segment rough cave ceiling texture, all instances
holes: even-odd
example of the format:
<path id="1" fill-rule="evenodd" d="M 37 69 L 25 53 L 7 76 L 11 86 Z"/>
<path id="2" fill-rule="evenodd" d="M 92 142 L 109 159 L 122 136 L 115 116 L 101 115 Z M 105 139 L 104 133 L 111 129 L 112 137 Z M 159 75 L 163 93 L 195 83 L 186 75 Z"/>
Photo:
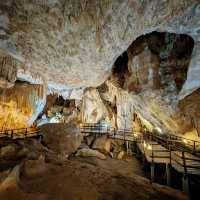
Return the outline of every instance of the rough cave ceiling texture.
<path id="1" fill-rule="evenodd" d="M 87 90 L 83 99 L 84 106 L 83 113 L 83 122 L 93 122 L 106 121 L 110 123 L 115 127 L 121 129 L 126 128 L 130 129 L 136 125 L 138 127 L 142 125 L 135 122 L 135 114 L 142 120 L 143 125 L 147 126 L 150 131 L 157 129 L 164 132 L 179 133 L 184 133 L 189 131 L 194 127 L 198 127 L 198 123 L 199 116 L 195 110 L 195 106 L 191 107 L 191 104 L 197 105 L 198 103 L 194 99 L 180 108 L 178 105 L 180 101 L 178 95 L 183 85 L 187 78 L 187 73 L 194 44 L 193 39 L 187 35 L 179 34 L 152 32 L 152 33 L 144 35 L 136 39 L 122 55 L 118 57 L 113 67 L 111 75 L 105 83 L 96 89 Z M 193 125 L 191 119 L 194 121 Z"/>
<path id="2" fill-rule="evenodd" d="M 56 91 L 60 93 L 65 98 L 70 98 L 81 99 L 82 95 L 83 89 L 89 87 L 96 87 L 103 83 L 109 76 L 112 70 L 112 66 L 119 55 L 126 50 L 134 40 L 140 36 L 154 31 L 163 32 L 183 33 L 192 37 L 195 43 L 193 52 L 187 75 L 187 79 L 177 97 L 181 99 L 200 87 L 200 82 L 199 76 L 200 72 L 200 34 L 200 7 L 199 0 L 135 0 L 26 0 L 7 0 L 0 2 L 0 51 L 2 63 L 0 67 L 0 85 L 4 88 L 13 86 L 17 79 L 26 81 L 35 84 L 43 84 L 48 86 L 49 92 Z M 149 116 L 154 122 L 156 118 L 151 115 Z M 120 107 L 120 96 L 117 103 Z M 118 114 L 123 111 L 119 107 Z M 118 124 L 124 124 L 119 119 Z M 154 92 L 150 98 L 154 98 Z M 134 105 L 141 101 L 139 99 Z M 99 94 L 94 94 L 95 98 Z"/>
<path id="3" fill-rule="evenodd" d="M 115 60 L 138 36 L 155 30 L 160 31 L 166 31 L 178 33 L 184 33 L 192 36 L 196 42 L 194 54 L 194 58 L 188 77 L 189 85 L 186 83 L 184 90 L 181 94 L 185 95 L 188 91 L 199 87 L 199 80 L 194 80 L 196 69 L 191 68 L 200 60 L 196 56 L 199 50 L 200 33 L 200 6 L 197 0 L 150 0 L 139 1 L 129 0 L 103 0 L 99 1 L 87 0 L 78 1 L 70 0 L 8 0 L 0 2 L 0 48 L 21 62 L 18 66 L 18 78 L 22 78 L 31 82 L 45 82 L 52 88 L 57 89 L 63 92 L 68 89 L 93 86 L 97 86 L 106 80 L 108 72 L 110 71 Z"/>

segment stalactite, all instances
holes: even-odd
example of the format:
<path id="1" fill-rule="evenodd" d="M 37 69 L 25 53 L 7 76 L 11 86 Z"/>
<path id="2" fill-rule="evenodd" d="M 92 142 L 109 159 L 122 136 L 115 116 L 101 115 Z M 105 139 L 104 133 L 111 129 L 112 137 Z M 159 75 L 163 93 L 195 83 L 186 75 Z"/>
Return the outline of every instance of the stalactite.
<path id="1" fill-rule="evenodd" d="M 1 56 L 0 59 L 0 78 L 1 78 L 3 82 L 2 81 L 0 87 L 9 87 L 9 85 L 11 85 L 16 81 L 17 73 L 17 63 L 15 59 L 10 56 Z"/>
<path id="2" fill-rule="evenodd" d="M 96 50 L 99 51 L 101 47 L 101 32 L 100 17 L 100 4 L 98 0 L 96 2 Z"/>
<path id="3" fill-rule="evenodd" d="M 29 122 L 31 123 L 40 111 L 41 104 L 45 104 L 45 99 L 46 95 L 45 88 L 43 85 L 32 85 L 21 83 L 16 83 L 14 87 L 9 89 L 1 89 L 0 92 L 0 129 L 6 129 L 21 128 L 26 127 L 30 125 Z"/>

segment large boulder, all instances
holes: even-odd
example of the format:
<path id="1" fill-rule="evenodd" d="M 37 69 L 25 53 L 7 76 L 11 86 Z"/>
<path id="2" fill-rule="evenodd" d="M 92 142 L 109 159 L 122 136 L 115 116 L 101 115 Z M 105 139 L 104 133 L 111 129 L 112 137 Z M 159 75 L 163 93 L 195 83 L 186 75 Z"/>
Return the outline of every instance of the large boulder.
<path id="1" fill-rule="evenodd" d="M 109 153 L 111 148 L 111 144 L 112 140 L 108 138 L 106 137 L 108 136 L 100 136 L 102 137 L 97 137 L 94 142 L 92 146 L 93 149 L 96 149 L 102 152 Z"/>
<path id="2" fill-rule="evenodd" d="M 81 134 L 80 130 L 77 125 L 73 124 L 64 124 L 58 123 L 60 124 L 46 124 L 41 127 L 41 131 L 43 136 L 43 144 L 48 148 L 56 153 L 65 157 L 67 157 L 71 154 L 77 151 L 77 150 L 80 145 L 83 138 Z"/>
<path id="3" fill-rule="evenodd" d="M 6 146 L 5 146 L 0 149 L 0 153 L 1 151 L 0 156 L 0 157 L 4 159 L 11 159 L 15 157 L 18 151 L 17 146 L 13 144 L 11 144 Z"/>
<path id="4" fill-rule="evenodd" d="M 50 164 L 46 163 L 45 162 L 45 158 L 42 156 L 41 156 L 36 160 L 28 160 L 24 163 L 23 172 L 23 173 L 27 175 L 26 176 L 31 178 L 39 174 L 41 174 L 45 172 L 46 170 L 47 172 L 48 166 Z"/>
<path id="5" fill-rule="evenodd" d="M 35 139 L 27 138 L 23 140 L 23 139 L 13 141 L 12 139 L 5 139 L 1 138 L 0 143 L 0 170 L 6 170 L 15 166 L 18 164 L 19 164 L 24 160 L 36 160 L 42 155 L 44 155 L 45 149 L 45 148 L 40 142 Z"/>
<path id="6" fill-rule="evenodd" d="M 85 157 L 96 157 L 100 159 L 105 160 L 106 158 L 106 156 L 102 153 L 99 152 L 99 151 L 87 148 L 82 148 L 84 149 L 80 149 L 76 154 L 76 156 Z"/>

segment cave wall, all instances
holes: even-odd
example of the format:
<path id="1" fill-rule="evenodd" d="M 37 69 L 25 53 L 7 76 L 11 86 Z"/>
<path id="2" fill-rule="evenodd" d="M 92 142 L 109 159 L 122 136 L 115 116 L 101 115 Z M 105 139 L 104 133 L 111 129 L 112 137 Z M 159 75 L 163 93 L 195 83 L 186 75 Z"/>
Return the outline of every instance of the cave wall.
<path id="1" fill-rule="evenodd" d="M 154 31 L 167 31 L 177 33 L 184 33 L 192 36 L 196 42 L 200 40 L 199 34 L 199 17 L 200 13 L 198 0 L 173 0 L 163 1 L 157 0 L 131 1 L 133 0 L 118 1 L 114 0 L 92 1 L 71 0 L 67 1 L 62 0 L 46 1 L 35 1 L 29 0 L 25 1 L 17 0 L 0 1 L 0 26 L 2 27 L 0 33 L 0 49 L 20 61 L 21 63 L 18 68 L 18 77 L 33 83 L 46 82 L 49 87 L 57 90 L 64 95 L 69 91 L 79 89 L 77 88 L 95 87 L 104 82 L 108 77 L 116 58 L 126 50 L 133 40 L 142 35 Z"/>
<path id="2" fill-rule="evenodd" d="M 182 89 L 182 90 L 179 95 L 179 99 L 183 99 L 188 95 L 192 93 L 199 88 L 200 82 L 199 74 L 200 72 L 200 42 L 196 42 L 194 48 L 191 61 L 189 67 L 188 73 L 187 75 L 187 79 Z"/>
<path id="3" fill-rule="evenodd" d="M 46 104 L 44 108 L 42 113 L 38 116 L 36 123 L 38 127 L 39 127 L 44 124 L 51 123 L 71 123 L 75 124 L 80 123 L 81 119 L 81 114 L 80 109 L 81 105 L 81 101 L 73 99 L 69 99 L 67 100 L 63 99 L 63 97 L 56 94 L 50 95 L 48 95 L 46 100 Z"/>
<path id="4" fill-rule="evenodd" d="M 98 91 L 96 88 L 90 88 L 89 90 L 88 88 L 84 94 L 82 105 L 82 122 L 85 123 L 97 123 L 104 120 L 108 117 L 108 110 L 107 110 L 105 105 L 102 100 Z"/>
<path id="5" fill-rule="evenodd" d="M 184 110 L 178 107 L 179 99 L 179 94 L 187 78 L 187 72 L 189 65 L 194 44 L 192 38 L 186 35 L 154 32 L 142 36 L 135 40 L 125 53 L 124 53 L 118 58 L 113 66 L 112 73 L 106 82 L 96 89 L 98 89 L 98 95 L 94 96 L 89 94 L 90 101 L 101 102 L 101 106 L 97 103 L 92 105 L 88 104 L 85 107 L 91 108 L 96 111 L 100 108 L 104 107 L 103 110 L 106 110 L 97 121 L 90 115 L 88 115 L 90 122 L 97 122 L 103 119 L 114 125 L 114 127 L 121 129 L 130 129 L 134 127 L 138 130 L 144 125 L 147 126 L 150 131 L 159 130 L 172 133 L 183 134 L 192 129 L 191 117 L 184 114 Z M 112 113 L 115 124 L 110 122 L 109 121 L 109 113 Z M 134 118 L 135 113 L 141 122 L 140 125 Z"/>
<path id="6" fill-rule="evenodd" d="M 46 92 L 44 86 L 40 85 L 32 85 L 24 83 L 16 83 L 14 87 L 7 89 L 0 89 L 0 130 L 12 129 L 19 128 L 23 128 L 31 126 L 42 111 L 45 105 L 46 99 Z"/>
<path id="7" fill-rule="evenodd" d="M 159 60 L 148 44 L 148 48 L 143 51 L 143 45 L 138 50 L 137 55 L 133 54 L 128 51 L 130 72 L 123 75 L 124 80 L 122 85 L 114 76 L 110 81 L 115 84 L 134 93 L 142 93 L 134 98 L 140 102 L 134 102 L 137 107 L 145 109 L 144 114 L 159 126 L 163 126 L 163 122 L 167 121 L 167 124 L 174 124 L 168 118 L 172 119 L 171 114 L 173 116 L 180 115 L 172 112 L 178 103 L 177 86 L 180 93 L 179 97 L 180 99 L 190 94 L 200 86 L 197 74 L 199 74 L 198 66 L 199 60 L 199 44 L 200 38 L 199 34 L 200 28 L 199 20 L 200 16 L 200 5 L 198 0 L 170 0 L 166 1 L 154 0 L 135 1 L 131 0 L 118 1 L 114 0 L 92 1 L 55 0 L 51 1 L 14 0 L 0 1 L 0 54 L 7 57 L 11 57 L 18 61 L 17 68 L 0 66 L 3 69 L 1 74 L 3 87 L 12 87 L 17 79 L 29 82 L 33 84 L 43 84 L 48 86 L 48 94 L 56 92 L 63 96 L 66 99 L 74 97 L 81 99 L 85 88 L 90 87 L 97 87 L 110 77 L 115 60 L 131 45 L 134 40 L 140 36 L 154 31 L 161 32 L 167 31 L 173 33 L 183 33 L 189 35 L 194 39 L 195 45 L 192 58 L 187 76 L 187 80 L 181 88 L 178 84 L 183 85 L 178 72 L 176 77 L 169 77 L 171 85 L 164 86 L 165 92 L 155 92 L 151 93 L 150 99 L 154 99 L 159 96 L 158 100 L 159 110 L 167 110 L 168 106 L 170 107 L 167 119 L 159 114 L 161 112 L 149 112 L 150 102 L 147 102 L 147 93 L 143 94 L 147 88 L 152 90 L 161 88 L 165 83 L 166 78 L 162 79 L 157 75 L 163 71 L 158 71 L 157 67 Z M 112 123 L 123 125 L 130 122 L 120 122 L 120 116 L 123 112 L 120 107 L 121 97 L 116 95 L 111 95 L 116 102 L 105 100 L 100 94 L 93 97 L 100 98 L 104 105 L 102 114 L 100 110 L 94 119 L 94 122 L 101 120 L 102 118 L 111 119 Z M 179 123 L 177 120 L 172 120 L 176 122 L 171 129 L 178 131 Z M 132 113 L 132 103 L 124 112 Z M 135 74 L 140 74 L 139 83 Z M 145 64 L 145 62 L 150 62 L 150 67 Z M 118 93 L 115 88 L 111 93 Z M 119 109 L 114 109 L 117 102 Z M 138 65 L 142 66 L 141 69 L 136 69 Z M 91 107 L 96 107 L 93 102 Z M 153 104 L 157 104 L 157 99 Z M 88 117 L 93 112 L 89 112 Z M 164 124 L 169 128 L 171 126 Z M 89 118 L 84 116 L 83 119 Z"/>
<path id="8" fill-rule="evenodd" d="M 13 86 L 17 78 L 17 61 L 10 56 L 3 53 L 1 53 L 0 56 L 0 87 L 3 88 L 9 88 Z"/>
<path id="9" fill-rule="evenodd" d="M 200 112 L 199 114 L 200 107 L 200 103 L 199 105 L 200 99 L 200 90 L 198 89 L 188 96 L 179 102 L 179 107 L 182 111 L 185 116 L 191 121 L 192 127 L 190 131 L 193 129 L 196 129 L 197 131 L 196 135 L 200 136 Z"/>

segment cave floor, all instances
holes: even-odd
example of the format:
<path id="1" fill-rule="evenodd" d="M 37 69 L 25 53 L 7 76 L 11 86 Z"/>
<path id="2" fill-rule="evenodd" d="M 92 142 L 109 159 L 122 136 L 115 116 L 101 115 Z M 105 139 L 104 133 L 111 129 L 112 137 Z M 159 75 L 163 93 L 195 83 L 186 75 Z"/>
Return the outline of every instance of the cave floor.
<path id="1" fill-rule="evenodd" d="M 149 180 L 143 177 L 143 173 L 140 168 L 138 160 L 130 159 L 125 161 L 123 160 L 116 160 L 109 158 L 106 160 L 100 160 L 96 158 L 74 158 L 74 159 L 67 161 L 63 164 L 47 163 L 43 160 L 26 161 L 25 164 L 20 173 L 14 171 L 4 182 L 0 186 L 0 199 L 5 200 L 124 200 L 122 199 L 129 200 L 135 199 L 142 200 L 170 200 L 187 199 L 185 195 L 179 191 L 157 184 L 150 184 Z"/>

